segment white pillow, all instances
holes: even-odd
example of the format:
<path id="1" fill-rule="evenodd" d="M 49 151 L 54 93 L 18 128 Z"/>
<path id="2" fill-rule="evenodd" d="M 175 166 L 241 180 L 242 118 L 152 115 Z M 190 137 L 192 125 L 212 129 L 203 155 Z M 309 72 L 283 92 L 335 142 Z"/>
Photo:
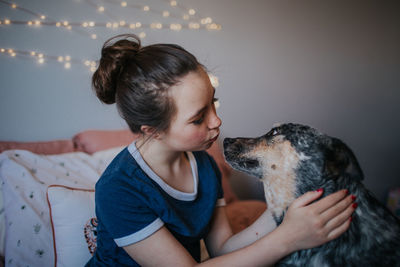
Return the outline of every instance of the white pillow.
<path id="1" fill-rule="evenodd" d="M 59 185 L 53 185 L 48 187 L 47 194 L 50 211 L 51 221 L 53 231 L 56 266 L 64 266 L 68 267 L 83 266 L 91 257 L 85 235 L 85 226 L 91 219 L 95 217 L 95 199 L 94 190 L 89 190 L 67 187 Z"/>
<path id="2" fill-rule="evenodd" d="M 104 169 L 122 148 L 114 148 L 89 155 L 81 152 L 69 153 L 57 155 L 39 155 L 23 150 L 9 150 L 0 154 L 0 178 L 2 185 L 5 213 L 5 227 L 6 231 L 5 240 L 5 264 L 11 266 L 54 266 L 54 252 L 49 210 L 46 197 L 47 186 L 55 184 L 78 188 L 88 188 L 93 189 L 96 182 Z"/>

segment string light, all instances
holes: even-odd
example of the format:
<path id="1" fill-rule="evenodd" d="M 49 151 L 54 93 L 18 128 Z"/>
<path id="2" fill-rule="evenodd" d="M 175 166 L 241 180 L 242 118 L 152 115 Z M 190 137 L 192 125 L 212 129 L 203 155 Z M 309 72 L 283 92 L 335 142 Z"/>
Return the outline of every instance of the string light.
<path id="1" fill-rule="evenodd" d="M 80 33 L 78 28 L 83 28 L 87 29 L 104 27 L 111 29 L 123 28 L 136 29 L 146 29 L 146 28 L 159 30 L 163 29 L 175 31 L 181 31 L 182 29 L 197 30 L 201 29 L 210 30 L 221 30 L 221 25 L 212 22 L 211 17 L 205 17 L 201 18 L 197 11 L 192 8 L 186 8 L 174 0 L 161 0 L 166 2 L 172 7 L 174 11 L 183 10 L 184 14 L 178 15 L 172 11 L 164 10 L 160 11 L 154 10 L 148 5 L 128 4 L 127 0 L 118 2 L 117 0 L 103 0 L 103 2 L 107 2 L 111 4 L 119 3 L 122 8 L 135 8 L 147 12 L 157 13 L 164 18 L 170 18 L 183 19 L 186 23 L 169 23 L 155 22 L 148 24 L 143 24 L 140 22 L 127 22 L 123 20 L 117 21 L 100 22 L 90 21 L 77 22 L 64 20 L 54 20 L 43 14 L 39 14 L 29 9 L 4 0 L 0 0 L 0 4 L 5 4 L 16 10 L 33 15 L 35 18 L 26 21 L 7 18 L 0 19 L 0 27 L 15 25 L 23 25 L 31 27 L 54 26 L 58 28 L 64 28 L 69 30 L 76 29 Z M 72 68 L 73 64 L 83 64 L 93 72 L 96 70 L 96 62 L 88 60 L 79 60 L 73 59 L 69 56 L 54 56 L 32 51 L 22 51 L 4 48 L 0 48 L 0 52 L 11 57 L 28 56 L 41 64 L 48 62 L 57 62 L 63 64 L 64 68 L 68 69 Z M 97 12 L 107 15 L 105 6 L 92 4 Z M 88 37 L 94 40 L 98 38 L 97 34 L 93 33 L 87 33 Z M 142 31 L 137 34 L 142 39 L 146 37 L 146 32 Z"/>
<path id="2" fill-rule="evenodd" d="M 24 57 L 29 57 L 35 60 L 38 64 L 42 65 L 47 62 L 54 61 L 63 64 L 64 69 L 68 69 L 72 68 L 72 64 L 84 64 L 90 71 L 94 72 L 96 69 L 97 61 L 83 60 L 73 59 L 71 56 L 67 55 L 64 56 L 60 55 L 59 56 L 47 55 L 43 53 L 39 53 L 34 51 L 28 51 L 16 50 L 9 48 L 0 48 L 0 54 L 7 54 L 11 57 L 15 57 L 19 56 Z"/>

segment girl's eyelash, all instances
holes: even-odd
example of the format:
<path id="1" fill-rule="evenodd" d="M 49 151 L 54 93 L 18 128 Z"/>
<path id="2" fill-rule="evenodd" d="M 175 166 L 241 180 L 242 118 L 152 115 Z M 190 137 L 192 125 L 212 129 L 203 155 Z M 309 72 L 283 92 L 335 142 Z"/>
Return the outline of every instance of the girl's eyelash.
<path id="1" fill-rule="evenodd" d="M 196 124 L 201 124 L 203 122 L 204 118 L 204 116 L 201 116 L 200 118 L 192 122 L 192 123 L 198 125 Z"/>
<path id="2" fill-rule="evenodd" d="M 194 121 L 192 121 L 192 123 L 197 125 L 202 123 L 204 119 L 204 114 L 202 114 L 202 116 L 198 119 Z M 212 100 L 212 104 L 213 104 L 219 100 L 219 99 L 214 97 Z"/>

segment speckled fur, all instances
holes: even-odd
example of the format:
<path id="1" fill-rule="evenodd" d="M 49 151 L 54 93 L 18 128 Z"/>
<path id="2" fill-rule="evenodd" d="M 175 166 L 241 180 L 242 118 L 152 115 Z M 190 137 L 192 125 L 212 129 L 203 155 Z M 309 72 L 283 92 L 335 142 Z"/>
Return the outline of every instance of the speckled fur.
<path id="1" fill-rule="evenodd" d="M 348 231 L 338 238 L 317 248 L 299 251 L 288 256 L 276 265 L 281 266 L 400 266 L 400 221 L 366 189 L 362 183 L 363 173 L 352 151 L 341 140 L 323 134 L 312 128 L 302 125 L 289 123 L 277 126 L 263 136 L 256 138 L 225 138 L 224 143 L 224 151 L 226 159 L 234 168 L 260 178 L 264 185 L 266 201 L 278 226 L 282 222 L 285 212 L 292 201 L 306 192 L 320 188 L 324 188 L 324 196 L 342 189 L 348 189 L 350 193 L 357 197 L 358 207 L 353 215 L 353 220 Z"/>

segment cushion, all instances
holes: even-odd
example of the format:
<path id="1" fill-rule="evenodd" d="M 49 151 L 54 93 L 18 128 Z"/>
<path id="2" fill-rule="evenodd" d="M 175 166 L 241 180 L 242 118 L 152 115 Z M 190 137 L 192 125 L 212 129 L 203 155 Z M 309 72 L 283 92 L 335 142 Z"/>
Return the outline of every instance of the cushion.
<path id="1" fill-rule="evenodd" d="M 53 266 L 55 261 L 49 210 L 46 197 L 47 187 L 54 184 L 62 185 L 74 188 L 82 188 L 93 189 L 94 185 L 105 168 L 109 163 L 122 148 L 120 147 L 95 153 L 91 155 L 81 152 L 68 153 L 59 155 L 40 155 L 24 150 L 9 150 L 0 154 L 0 176 L 3 192 L 6 219 L 5 260 L 6 265 L 25 266 Z"/>
<path id="2" fill-rule="evenodd" d="M 126 146 L 139 136 L 134 134 L 129 130 L 87 130 L 79 133 L 73 137 L 74 146 L 76 150 L 85 152 L 91 154 L 98 151 L 116 146 Z M 237 199 L 237 198 L 230 185 L 229 179 L 232 169 L 226 162 L 222 153 L 221 147 L 219 145 L 217 141 L 206 151 L 214 158 L 220 169 L 222 174 L 222 184 L 224 192 L 224 196 L 226 203 L 229 203 Z"/>
<path id="3" fill-rule="evenodd" d="M 28 142 L 0 141 L 0 153 L 6 150 L 17 149 L 23 150 L 27 150 L 37 154 L 41 154 L 52 155 L 56 154 L 69 153 L 74 151 L 74 148 L 72 140 L 53 140 L 55 141 L 41 142 Z"/>
<path id="4" fill-rule="evenodd" d="M 50 212 L 54 243 L 55 266 L 84 266 L 87 261 L 91 258 L 91 251 L 88 247 L 87 238 L 91 237 L 87 234 L 85 237 L 85 226 L 91 219 L 95 217 L 95 195 L 94 190 L 88 189 L 74 188 L 58 185 L 53 185 L 48 187 L 47 196 Z"/>
<path id="5" fill-rule="evenodd" d="M 132 142 L 139 135 L 135 135 L 129 130 L 88 130 L 79 133 L 75 135 L 72 139 L 74 146 L 76 150 L 92 154 L 96 152 L 114 147 L 126 146 Z"/>

